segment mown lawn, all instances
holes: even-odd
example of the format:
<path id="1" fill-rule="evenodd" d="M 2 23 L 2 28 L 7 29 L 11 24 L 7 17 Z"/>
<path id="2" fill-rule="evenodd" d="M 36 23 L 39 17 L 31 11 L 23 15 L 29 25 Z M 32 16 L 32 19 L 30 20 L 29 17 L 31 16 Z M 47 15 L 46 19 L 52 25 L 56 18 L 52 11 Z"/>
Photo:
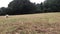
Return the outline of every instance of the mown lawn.
<path id="1" fill-rule="evenodd" d="M 9 18 L 7 18 L 4 16 L 0 16 L 0 34 L 60 34 L 60 13 L 44 13 L 40 14 L 35 14 L 23 15 L 19 15 L 9 16 Z"/>

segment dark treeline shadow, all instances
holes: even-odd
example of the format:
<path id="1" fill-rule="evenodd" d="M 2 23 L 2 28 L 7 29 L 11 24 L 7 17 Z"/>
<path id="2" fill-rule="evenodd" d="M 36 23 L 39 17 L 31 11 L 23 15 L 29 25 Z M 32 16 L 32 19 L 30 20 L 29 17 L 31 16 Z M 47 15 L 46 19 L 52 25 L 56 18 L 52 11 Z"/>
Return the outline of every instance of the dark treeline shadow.
<path id="1" fill-rule="evenodd" d="M 55 1 L 57 0 L 44 0 L 46 1 L 39 3 L 41 4 L 36 4 L 29 1 L 31 0 L 14 0 L 9 3 L 7 8 L 3 7 L 0 8 L 0 15 L 7 15 L 5 14 L 12 15 L 22 15 L 29 14 L 42 13 L 47 13 L 56 12 L 60 12 L 60 1 L 59 3 L 60 0 Z"/>

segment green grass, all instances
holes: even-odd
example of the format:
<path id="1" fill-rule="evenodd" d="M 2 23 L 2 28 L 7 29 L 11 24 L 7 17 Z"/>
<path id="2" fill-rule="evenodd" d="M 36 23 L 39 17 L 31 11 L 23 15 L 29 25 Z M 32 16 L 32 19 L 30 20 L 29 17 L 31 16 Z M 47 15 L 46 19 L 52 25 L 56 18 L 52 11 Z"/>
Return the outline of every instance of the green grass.
<path id="1" fill-rule="evenodd" d="M 0 34 L 60 34 L 60 13 L 45 13 L 41 14 L 35 14 L 23 15 L 19 15 L 9 16 L 9 18 L 5 18 L 5 16 L 0 16 Z"/>

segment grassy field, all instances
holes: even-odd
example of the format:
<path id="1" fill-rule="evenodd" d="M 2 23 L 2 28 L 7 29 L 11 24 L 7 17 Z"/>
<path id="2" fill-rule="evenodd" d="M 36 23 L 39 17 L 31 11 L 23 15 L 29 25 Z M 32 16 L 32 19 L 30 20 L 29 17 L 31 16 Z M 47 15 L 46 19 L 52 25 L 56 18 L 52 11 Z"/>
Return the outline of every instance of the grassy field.
<path id="1" fill-rule="evenodd" d="M 35 14 L 23 15 L 19 15 L 9 16 L 9 18 L 7 18 L 4 16 L 0 16 L 0 34 L 60 34 L 60 13 L 44 13 L 40 14 Z"/>

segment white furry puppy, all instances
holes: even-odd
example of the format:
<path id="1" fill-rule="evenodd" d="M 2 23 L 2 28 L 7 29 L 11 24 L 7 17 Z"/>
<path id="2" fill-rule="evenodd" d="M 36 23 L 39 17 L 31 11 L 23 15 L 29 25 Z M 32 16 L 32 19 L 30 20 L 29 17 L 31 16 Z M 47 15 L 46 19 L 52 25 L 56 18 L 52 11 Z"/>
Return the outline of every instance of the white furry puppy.
<path id="1" fill-rule="evenodd" d="M 9 15 L 8 14 L 4 17 L 8 18 Z"/>

